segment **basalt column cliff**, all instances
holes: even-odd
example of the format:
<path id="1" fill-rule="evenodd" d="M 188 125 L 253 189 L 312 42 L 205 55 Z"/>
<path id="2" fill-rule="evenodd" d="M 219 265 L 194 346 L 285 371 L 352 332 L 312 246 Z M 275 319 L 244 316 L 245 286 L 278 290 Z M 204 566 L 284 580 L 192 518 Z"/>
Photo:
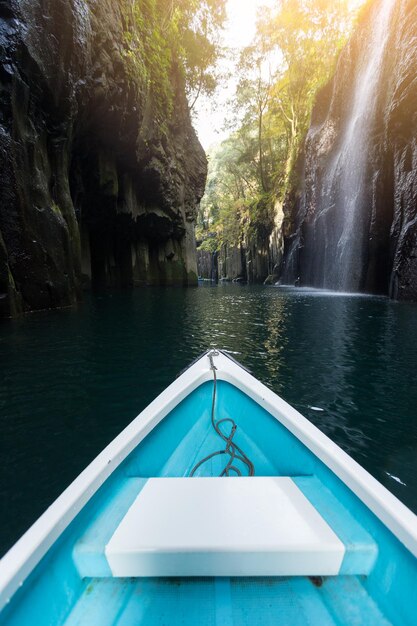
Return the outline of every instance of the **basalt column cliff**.
<path id="1" fill-rule="evenodd" d="M 368 6 L 348 44 L 341 53 L 333 80 L 319 94 L 306 140 L 304 170 L 298 190 L 287 197 L 284 225 L 285 247 L 282 282 L 347 291 L 362 291 L 385 294 L 398 299 L 417 299 L 417 6 L 415 0 L 374 0 Z"/>
<path id="2" fill-rule="evenodd" d="M 165 120 L 160 117 L 145 70 L 146 62 L 131 46 L 136 33 L 129 17 L 132 3 L 122 0 L 3 0 L 0 4 L 0 173 L 0 315 L 11 315 L 27 310 L 63 306 L 76 302 L 83 288 L 91 285 L 103 288 L 141 284 L 193 284 L 197 280 L 194 234 L 195 211 L 204 190 L 207 160 L 191 125 L 181 72 L 173 70 L 170 77 L 173 95 Z"/>

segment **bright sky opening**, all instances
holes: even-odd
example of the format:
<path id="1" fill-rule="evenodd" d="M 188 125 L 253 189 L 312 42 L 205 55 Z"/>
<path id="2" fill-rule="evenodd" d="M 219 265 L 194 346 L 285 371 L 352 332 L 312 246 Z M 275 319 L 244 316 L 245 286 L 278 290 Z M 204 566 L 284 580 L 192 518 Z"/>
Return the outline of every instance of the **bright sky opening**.
<path id="1" fill-rule="evenodd" d="M 227 115 L 228 102 L 233 96 L 236 86 L 233 76 L 227 83 L 218 89 L 213 102 L 205 98 L 200 98 L 196 106 L 194 125 L 201 143 L 206 151 L 214 144 L 218 143 L 227 138 L 228 132 L 224 127 Z M 223 37 L 223 45 L 238 51 L 250 44 L 256 32 L 256 17 L 259 9 L 266 6 L 271 7 L 277 4 L 276 0 L 228 0 L 226 5 L 227 17 Z M 350 0 L 352 11 L 365 1 L 363 0 Z M 224 69 L 232 69 L 226 60 Z"/>

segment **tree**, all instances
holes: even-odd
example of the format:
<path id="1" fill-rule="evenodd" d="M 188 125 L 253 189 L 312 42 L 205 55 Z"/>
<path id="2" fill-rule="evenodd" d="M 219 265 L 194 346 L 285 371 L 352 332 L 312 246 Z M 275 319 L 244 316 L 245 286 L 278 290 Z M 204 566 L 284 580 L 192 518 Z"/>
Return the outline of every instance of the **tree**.
<path id="1" fill-rule="evenodd" d="M 216 233 L 218 244 L 226 242 L 236 244 L 244 237 L 260 234 L 266 239 L 273 228 L 276 200 L 282 200 L 290 184 L 295 162 L 308 127 L 312 108 L 318 90 L 329 78 L 334 69 L 338 53 L 346 38 L 354 16 L 348 12 L 347 0 L 278 0 L 272 9 L 264 8 L 259 16 L 254 42 L 241 53 L 237 68 L 239 79 L 228 125 L 231 135 L 210 157 L 207 193 L 203 200 L 204 222 L 211 234 Z"/>
<path id="2" fill-rule="evenodd" d="M 219 41 L 219 33 L 225 19 L 225 0 L 156 0 L 159 13 L 162 17 L 162 29 L 184 72 L 186 83 L 186 87 L 191 110 L 194 106 L 196 101 L 200 94 L 211 95 L 216 87 L 217 79 L 217 66 L 221 52 L 221 47 Z"/>
<path id="3" fill-rule="evenodd" d="M 287 154 L 283 175 L 284 186 L 288 183 L 297 155 L 299 146 L 308 128 L 312 108 L 317 91 L 329 78 L 333 72 L 338 53 L 346 39 L 348 31 L 347 27 L 349 14 L 347 0 L 281 0 L 275 9 L 264 11 L 257 27 L 257 39 L 262 42 L 262 47 L 270 52 L 278 52 L 281 60 L 277 68 L 271 92 L 272 107 L 271 114 L 280 117 L 285 130 L 287 145 Z"/>
<path id="4" fill-rule="evenodd" d="M 127 28 L 125 35 L 126 48 L 125 55 L 131 66 L 132 79 L 146 79 L 153 96 L 156 117 L 161 124 L 171 114 L 173 97 L 173 75 L 179 71 L 183 74 L 191 108 L 200 93 L 212 93 L 216 85 L 216 67 L 221 51 L 219 43 L 219 32 L 225 18 L 225 0 L 133 0 L 126 18 Z"/>

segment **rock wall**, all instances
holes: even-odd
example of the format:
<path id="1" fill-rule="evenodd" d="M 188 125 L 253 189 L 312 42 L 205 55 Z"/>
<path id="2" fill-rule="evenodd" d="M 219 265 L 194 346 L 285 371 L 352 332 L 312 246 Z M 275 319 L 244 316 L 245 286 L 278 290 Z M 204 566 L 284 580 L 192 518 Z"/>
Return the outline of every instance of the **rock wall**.
<path id="1" fill-rule="evenodd" d="M 246 248 L 243 244 L 238 247 L 227 245 L 226 244 L 221 246 L 219 251 L 212 252 L 208 250 L 200 249 L 197 250 L 197 266 L 199 278 L 216 282 L 220 281 L 235 281 L 238 279 L 247 282 L 248 278 L 246 268 L 246 260 L 247 252 Z"/>
<path id="2" fill-rule="evenodd" d="M 218 281 L 218 251 L 213 252 L 203 249 L 197 249 L 197 270 L 199 279 L 208 280 L 216 282 Z"/>
<path id="3" fill-rule="evenodd" d="M 172 72 L 174 99 L 172 113 L 164 125 L 157 119 L 148 83 L 139 66 L 147 59 L 137 59 L 137 71 L 130 66 L 126 32 L 130 26 L 127 21 L 132 4 L 126 0 L 1 0 L 0 5 L 0 167 L 2 182 L 0 189 L 0 315 L 13 315 L 22 311 L 70 305 L 78 300 L 83 286 L 110 287 L 146 284 L 195 284 L 197 279 L 194 231 L 195 210 L 204 191 L 206 175 L 206 158 L 192 127 L 180 72 Z"/>
<path id="4" fill-rule="evenodd" d="M 280 232 L 274 231 L 270 237 L 266 239 L 261 237 L 251 238 L 248 242 L 244 242 L 239 246 L 222 245 L 220 251 L 212 252 L 205 250 L 197 250 L 197 260 L 198 276 L 203 279 L 216 281 L 220 280 L 246 282 L 250 284 L 257 284 L 266 282 L 273 283 L 277 277 L 279 262 L 281 255 L 279 246 Z"/>
<path id="5" fill-rule="evenodd" d="M 218 257 L 218 275 L 220 280 L 235 281 L 239 279 L 248 283 L 247 266 L 247 250 L 246 246 L 243 242 L 240 246 L 223 245 L 220 250 Z"/>
<path id="6" fill-rule="evenodd" d="M 285 217 L 283 228 L 285 245 L 282 282 L 337 288 L 332 279 L 326 284 L 325 265 L 337 267 L 339 260 L 344 258 L 339 254 L 347 237 L 355 248 L 356 261 L 360 258 L 359 268 L 352 263 L 353 273 L 347 284 L 356 290 L 385 294 L 401 299 L 417 299 L 417 8 L 415 0 L 376 0 L 369 5 L 353 35 L 340 56 L 333 80 L 319 94 L 306 140 L 304 170 L 300 186 L 289 193 L 284 209 Z M 363 183 L 359 209 L 349 230 L 335 235 L 334 231 L 341 219 L 338 213 L 343 202 L 331 190 L 329 172 L 333 172 L 341 181 L 346 174 L 339 165 L 348 161 L 338 160 L 342 144 L 348 141 L 347 132 L 354 134 L 354 126 L 370 112 L 363 109 L 357 119 L 352 119 L 353 91 L 364 88 L 358 80 L 365 59 L 370 55 L 369 45 L 383 11 L 389 10 L 389 28 L 377 77 L 379 85 L 370 105 L 373 113 L 366 131 L 368 139 L 359 158 Z M 374 81 L 375 72 L 367 78 Z"/>

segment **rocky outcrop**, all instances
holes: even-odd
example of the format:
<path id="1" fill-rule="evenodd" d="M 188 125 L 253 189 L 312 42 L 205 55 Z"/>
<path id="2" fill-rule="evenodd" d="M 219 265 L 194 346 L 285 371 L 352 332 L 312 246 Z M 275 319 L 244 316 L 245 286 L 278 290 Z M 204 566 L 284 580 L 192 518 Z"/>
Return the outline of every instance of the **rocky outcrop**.
<path id="1" fill-rule="evenodd" d="M 277 240 L 278 234 L 274 232 L 269 239 L 251 237 L 248 242 L 242 242 L 241 246 L 222 245 L 219 251 L 212 252 L 202 249 L 197 250 L 197 264 L 199 277 L 206 280 L 242 282 L 252 284 L 260 284 L 266 282 L 273 284 L 277 275 L 277 264 L 276 260 L 280 255 Z"/>
<path id="2" fill-rule="evenodd" d="M 199 279 L 207 280 L 217 282 L 218 280 L 218 252 L 216 251 L 212 252 L 209 250 L 198 248 L 197 251 L 197 267 L 198 275 Z"/>
<path id="3" fill-rule="evenodd" d="M 172 71 L 173 101 L 172 112 L 165 121 L 157 118 L 148 80 L 140 69 L 147 59 L 136 58 L 134 65 L 126 34 L 132 26 L 129 16 L 132 4 L 126 0 L 1 0 L 0 5 L 0 168 L 2 179 L 0 190 L 0 315 L 12 315 L 25 310 L 64 306 L 76 302 L 83 286 L 111 287 L 144 284 L 194 284 L 197 279 L 194 233 L 195 209 L 204 191 L 207 160 L 192 127 L 180 72 Z"/>
<path id="4" fill-rule="evenodd" d="M 283 216 L 282 203 L 277 200 L 273 206 L 264 205 L 268 212 L 265 218 L 253 220 L 245 232 L 241 234 L 239 242 L 234 244 L 224 243 L 214 252 L 210 252 L 213 242 L 207 247 L 207 243 L 213 236 L 209 237 L 204 241 L 199 241 L 197 261 L 199 277 L 204 279 L 242 282 L 252 284 L 273 284 L 278 280 L 282 259 L 282 228 Z"/>
<path id="5" fill-rule="evenodd" d="M 306 140 L 304 171 L 301 185 L 289 194 L 286 202 L 284 223 L 285 253 L 282 274 L 282 282 L 386 294 L 399 299 L 417 299 L 417 7 L 414 0 L 375 0 L 368 7 L 349 42 L 341 53 L 333 80 L 319 94 Z"/>
<path id="6" fill-rule="evenodd" d="M 240 246 L 232 246 L 225 243 L 221 248 L 218 257 L 218 275 L 220 280 L 233 281 L 240 280 L 248 283 L 247 264 L 247 249 L 245 243 L 242 242 Z"/>
<path id="7" fill-rule="evenodd" d="M 223 244 L 218 251 L 211 252 L 205 249 L 197 249 L 197 265 L 199 278 L 216 282 L 221 281 L 240 281 L 247 282 L 248 280 L 246 260 L 247 256 L 247 251 L 245 245 L 237 246 L 232 246 L 227 244 Z"/>

